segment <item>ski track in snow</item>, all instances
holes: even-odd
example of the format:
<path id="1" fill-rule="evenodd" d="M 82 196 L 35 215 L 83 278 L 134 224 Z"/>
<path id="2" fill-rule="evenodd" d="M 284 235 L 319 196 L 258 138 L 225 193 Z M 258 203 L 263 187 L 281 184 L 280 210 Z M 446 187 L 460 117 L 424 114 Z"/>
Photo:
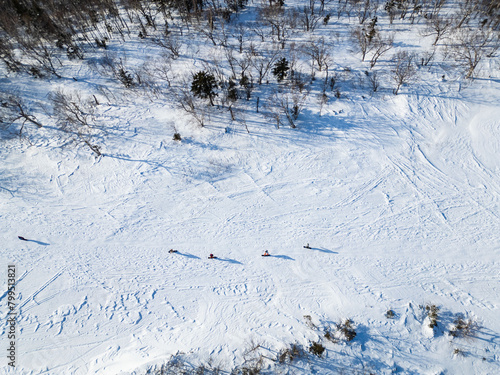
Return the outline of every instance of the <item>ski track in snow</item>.
<path id="1" fill-rule="evenodd" d="M 2 265 L 12 261 L 18 266 L 19 358 L 18 374 L 95 374 L 144 373 L 149 366 L 163 363 L 179 351 L 202 363 L 212 357 L 228 367 L 241 362 L 250 339 L 260 343 L 273 355 L 294 341 L 306 347 L 311 341 L 324 340 L 322 330 L 348 318 L 357 326 L 358 337 L 350 344 L 325 342 L 327 359 L 308 360 L 289 366 L 295 374 L 331 374 L 354 369 L 377 373 L 432 374 L 495 374 L 500 370 L 499 271 L 500 189 L 498 88 L 490 88 L 491 102 L 475 102 L 476 91 L 464 89 L 460 96 L 402 95 L 367 100 L 355 105 L 347 99 L 328 105 L 324 113 L 334 113 L 332 129 L 303 121 L 298 129 L 275 129 L 250 124 L 251 132 L 224 133 L 225 123 L 194 130 L 176 119 L 177 111 L 141 101 L 124 114 L 121 108 L 110 108 L 105 115 L 128 122 L 127 131 L 107 141 L 105 156 L 97 160 L 71 152 L 53 155 L 49 149 L 2 149 L 1 173 L 18 175 L 1 187 L 3 232 Z M 471 340 L 453 338 L 445 333 L 459 314 L 477 319 L 479 328 Z M 426 327 L 426 304 L 439 305 L 441 320 L 435 332 Z M 173 141 L 165 123 L 176 125 L 187 135 L 181 144 Z M 455 347 L 467 351 L 465 358 L 452 357 Z M 18 241 L 19 234 L 34 238 L 35 242 Z M 309 316 L 318 329 L 308 328 L 305 316 Z M 390 308 L 397 314 L 393 320 L 384 318 Z M 272 257 L 261 258 L 262 251 L 269 250 Z M 0 371 L 11 374 L 5 363 Z M 219 259 L 206 259 L 213 252 Z M 170 247 L 180 252 L 168 254 Z"/>

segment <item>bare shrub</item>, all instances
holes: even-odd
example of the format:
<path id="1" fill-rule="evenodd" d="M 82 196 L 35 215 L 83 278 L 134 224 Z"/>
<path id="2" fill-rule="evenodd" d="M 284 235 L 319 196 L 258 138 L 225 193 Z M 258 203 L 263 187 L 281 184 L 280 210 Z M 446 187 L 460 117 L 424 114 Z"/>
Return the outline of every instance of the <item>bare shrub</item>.
<path id="1" fill-rule="evenodd" d="M 312 321 L 312 317 L 309 315 L 304 315 L 304 318 L 307 326 L 312 329 L 317 329 L 317 327 Z"/>
<path id="2" fill-rule="evenodd" d="M 435 328 L 439 319 L 438 313 L 440 309 L 435 305 L 426 305 L 425 309 L 427 313 L 427 317 L 429 318 L 429 327 L 431 328 Z"/>
<path id="3" fill-rule="evenodd" d="M 303 348 L 297 344 L 292 344 L 287 348 L 283 349 L 278 353 L 277 360 L 280 364 L 293 362 L 295 359 L 303 357 L 305 353 Z"/>
<path id="4" fill-rule="evenodd" d="M 348 342 L 353 340 L 355 338 L 357 334 L 354 327 L 353 328 L 353 323 L 351 319 L 346 319 L 343 323 L 337 324 L 337 329 L 345 338 Z"/>
<path id="5" fill-rule="evenodd" d="M 450 330 L 450 335 L 454 337 L 459 337 L 466 338 L 473 337 L 474 333 L 478 328 L 477 322 L 470 318 L 466 319 L 460 315 L 454 322 L 454 326 Z"/>
<path id="6" fill-rule="evenodd" d="M 386 315 L 385 313 L 386 318 L 390 319 L 394 319 L 396 316 L 395 312 L 391 309 L 389 309 L 388 311 L 387 309 Z"/>
<path id="7" fill-rule="evenodd" d="M 377 92 L 378 88 L 380 87 L 380 83 L 378 74 L 375 70 L 367 75 L 371 88 L 373 92 Z"/>
<path id="8" fill-rule="evenodd" d="M 335 338 L 335 333 L 328 329 L 326 330 L 325 331 L 324 338 L 334 343 L 338 343 L 339 341 L 339 340 L 336 336 Z"/>
<path id="9" fill-rule="evenodd" d="M 321 343 L 317 342 L 312 342 L 309 348 L 309 352 L 319 357 L 321 357 L 325 350 L 325 348 Z"/>

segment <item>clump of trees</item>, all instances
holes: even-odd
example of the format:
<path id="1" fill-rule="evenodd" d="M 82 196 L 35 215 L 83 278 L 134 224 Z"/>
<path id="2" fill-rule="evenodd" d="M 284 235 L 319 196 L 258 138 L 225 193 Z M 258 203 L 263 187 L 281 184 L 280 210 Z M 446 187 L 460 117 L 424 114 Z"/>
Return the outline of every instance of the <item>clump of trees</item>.
<path id="1" fill-rule="evenodd" d="M 320 114 L 328 103 L 348 97 L 357 90 L 369 90 L 372 94 L 392 88 L 396 96 L 408 84 L 417 82 L 422 68 L 439 69 L 438 64 L 456 64 L 467 80 L 479 76 L 482 62 L 496 56 L 499 48 L 500 6 L 496 0 L 431 1 L 385 0 L 381 3 L 374 0 L 329 2 L 324 0 L 313 0 L 301 5 L 290 5 L 284 0 L 271 0 L 257 4 L 256 19 L 251 22 L 241 22 L 238 13 L 247 7 L 247 0 L 208 1 L 207 0 L 5 0 L 0 5 L 0 62 L 8 73 L 30 75 L 36 79 L 58 79 L 66 74 L 64 67 L 68 60 L 88 62 L 95 72 L 108 78 L 126 92 L 133 92 L 152 100 L 175 97 L 178 105 L 200 126 L 204 126 L 216 111 L 226 112 L 231 122 L 246 125 L 244 113 L 254 110 L 279 128 L 285 125 L 294 128 L 300 125 L 302 111 L 312 92 L 320 105 Z M 0 111 L 2 124 L 18 124 L 21 133 L 30 125 L 37 130 L 42 124 L 37 117 L 37 111 L 18 95 L 5 93 Z M 159 52 L 139 66 L 128 62 L 125 55 L 112 52 L 111 43 L 125 42 L 131 39 L 146 44 Z M 337 22 L 347 27 L 350 42 L 357 48 L 363 69 L 357 70 L 342 66 L 336 58 L 336 50 L 348 40 L 332 31 Z M 401 27 L 418 30 L 421 38 L 427 38 L 432 47 L 415 55 L 415 49 L 397 49 L 394 40 Z M 52 116 L 63 124 L 57 112 L 61 112 L 60 93 L 53 93 L 47 104 L 53 107 Z M 181 62 L 193 70 L 184 77 L 174 66 Z M 78 109 L 91 114 L 91 108 L 77 99 Z M 93 126 L 80 124 L 80 129 L 97 129 L 95 121 Z M 87 134 L 83 144 L 96 144 Z"/>

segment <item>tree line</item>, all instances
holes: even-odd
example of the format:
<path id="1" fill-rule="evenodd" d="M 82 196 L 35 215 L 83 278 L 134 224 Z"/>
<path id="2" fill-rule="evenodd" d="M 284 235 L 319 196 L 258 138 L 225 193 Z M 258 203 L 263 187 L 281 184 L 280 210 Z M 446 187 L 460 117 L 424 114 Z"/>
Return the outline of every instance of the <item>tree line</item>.
<path id="1" fill-rule="evenodd" d="M 242 110 L 251 105 L 278 127 L 286 125 L 294 128 L 306 100 L 313 91 L 317 97 L 320 111 L 329 100 L 344 96 L 339 82 L 366 81 L 372 93 L 380 89 L 382 77 L 377 67 L 382 60 L 391 73 L 382 79 L 391 82 L 393 94 L 398 94 L 402 86 L 416 80 L 418 67 L 430 67 L 439 55 L 461 68 L 464 77 L 473 78 L 481 61 L 496 54 L 499 48 L 500 0 L 310 0 L 289 5 L 283 0 L 225 0 L 3 0 L 0 4 L 0 61 L 11 74 L 31 75 L 34 79 L 61 78 L 64 59 L 86 62 L 86 54 L 99 54 L 100 58 L 88 62 L 94 71 L 120 83 L 125 90 L 136 90 L 154 99 L 166 94 L 175 97 L 179 107 L 191 116 L 200 126 L 204 126 L 214 108 L 227 110 L 232 121 L 245 122 Z M 53 116 L 64 130 L 78 135 L 78 139 L 100 155 L 99 148 L 93 144 L 91 135 L 99 129 L 96 112 L 99 102 L 95 95 L 86 98 L 81 93 L 56 92 L 49 95 Z M 19 123 L 21 133 L 26 124 L 42 127 L 23 97 L 1 90 L 0 123 Z M 139 67 L 128 64 L 126 56 L 108 52 L 108 44 L 114 40 L 125 42 L 131 38 L 160 48 L 162 52 Z M 409 49 L 395 48 L 394 38 L 398 30 L 380 26 L 397 23 L 410 30 L 415 28 L 422 38 L 432 38 L 432 48 L 418 54 Z M 171 67 L 179 59 L 185 58 L 187 48 L 192 48 L 193 41 L 204 42 L 215 52 L 203 61 L 203 67 L 184 76 Z M 347 43 L 355 47 L 360 60 L 367 69 L 362 72 L 352 72 L 348 66 L 341 70 L 335 64 L 336 48 Z M 343 36 L 325 30 L 333 23 L 343 24 Z M 240 20 L 240 13 L 252 5 L 254 18 L 244 21 Z"/>

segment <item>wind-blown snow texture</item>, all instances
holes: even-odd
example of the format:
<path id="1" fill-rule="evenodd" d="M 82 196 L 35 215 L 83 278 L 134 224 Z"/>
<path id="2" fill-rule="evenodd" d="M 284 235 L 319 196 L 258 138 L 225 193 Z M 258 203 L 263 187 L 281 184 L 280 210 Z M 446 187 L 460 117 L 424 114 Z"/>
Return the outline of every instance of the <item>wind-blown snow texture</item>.
<path id="1" fill-rule="evenodd" d="M 492 374 L 500 372 L 499 267 L 500 227 L 500 93 L 498 77 L 475 81 L 458 92 L 458 83 L 442 82 L 430 76 L 429 88 L 407 89 L 397 97 L 383 90 L 372 97 L 332 100 L 318 117 L 318 107 L 312 99 L 301 115 L 298 129 L 276 128 L 252 112 L 247 119 L 250 134 L 242 126 L 213 118 L 206 128 L 195 127 L 173 104 L 137 98 L 105 110 L 111 134 L 102 140 L 104 157 L 96 158 L 84 149 L 58 148 L 49 141 L 41 147 L 31 147 L 16 140 L 4 140 L 0 150 L 1 250 L 0 281 L 6 286 L 6 263 L 15 263 L 18 270 L 18 366 L 14 371 L 2 359 L 1 372 L 9 374 L 97 374 L 142 373 L 180 351 L 197 364 L 212 358 L 227 369 L 240 363 L 251 340 L 262 344 L 265 356 L 274 357 L 279 350 L 294 342 L 304 346 L 321 339 L 327 350 L 325 357 L 298 362 L 292 373 L 303 374 L 361 370 L 377 373 L 438 374 Z M 322 328 L 350 317 L 358 334 L 352 342 L 335 344 L 323 339 L 321 330 L 310 329 L 303 315 L 310 315 L 314 324 Z M 471 339 L 453 338 L 447 333 L 459 313 L 477 320 L 479 328 Z M 434 331 L 427 327 L 424 305 L 439 305 L 440 322 Z M 172 141 L 173 125 L 182 134 L 183 142 Z M 2 317 L 6 315 L 5 294 L 1 293 Z M 397 314 L 394 320 L 384 317 L 389 308 Z M 78 85 L 90 73 L 81 69 Z M 266 248 L 273 257 L 260 257 Z M 18 241 L 18 234 L 34 241 Z M 209 252 L 220 258 L 208 261 Z M 59 79 L 46 84 L 60 86 Z M 458 347 L 465 355 L 453 354 Z M 180 251 L 169 255 L 170 247 Z"/>

